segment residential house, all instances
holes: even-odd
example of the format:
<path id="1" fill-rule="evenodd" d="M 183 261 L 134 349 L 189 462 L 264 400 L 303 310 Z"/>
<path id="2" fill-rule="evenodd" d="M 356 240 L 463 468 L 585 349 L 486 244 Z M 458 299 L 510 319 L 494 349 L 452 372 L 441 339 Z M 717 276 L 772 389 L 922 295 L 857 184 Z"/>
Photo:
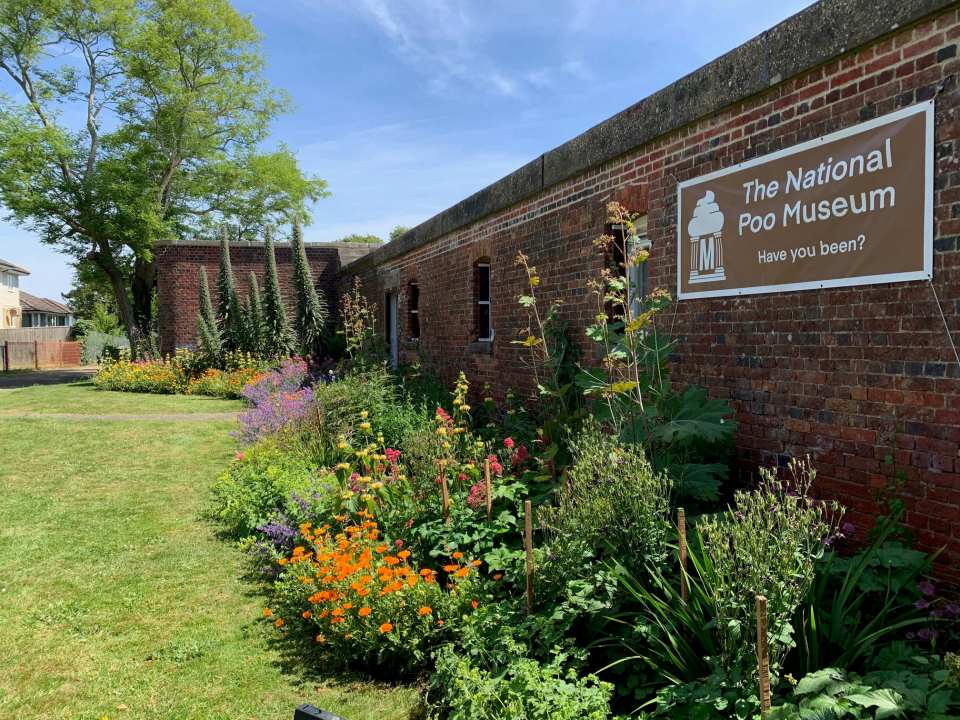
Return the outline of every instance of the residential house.
<path id="1" fill-rule="evenodd" d="M 62 303 L 45 298 L 38 297 L 24 291 L 20 291 L 20 306 L 22 317 L 22 327 L 27 328 L 56 327 L 68 327 L 74 325 L 74 317 L 72 309 Z"/>
<path id="2" fill-rule="evenodd" d="M 0 259 L 0 329 L 16 328 L 21 326 L 21 296 L 19 288 L 19 278 L 30 274 L 29 271 L 5 260 Z"/>

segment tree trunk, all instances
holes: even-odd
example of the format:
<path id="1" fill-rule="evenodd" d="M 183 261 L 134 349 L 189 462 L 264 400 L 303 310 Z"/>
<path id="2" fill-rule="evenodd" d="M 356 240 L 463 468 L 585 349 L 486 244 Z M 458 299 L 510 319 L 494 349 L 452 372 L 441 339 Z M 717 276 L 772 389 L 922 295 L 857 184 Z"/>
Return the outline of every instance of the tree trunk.
<path id="1" fill-rule="evenodd" d="M 133 313 L 137 327 L 143 339 L 148 339 L 153 329 L 153 295 L 156 279 L 156 265 L 154 259 L 146 260 L 137 258 L 134 263 L 134 269 L 132 283 Z"/>
<path id="2" fill-rule="evenodd" d="M 103 270 L 109 281 L 114 294 L 120 319 L 125 328 L 130 344 L 131 354 L 135 356 L 140 338 L 134 312 L 123 273 L 117 264 L 110 250 L 109 243 L 105 241 L 97 241 L 97 249 L 89 254 L 89 258 L 99 267 Z"/>

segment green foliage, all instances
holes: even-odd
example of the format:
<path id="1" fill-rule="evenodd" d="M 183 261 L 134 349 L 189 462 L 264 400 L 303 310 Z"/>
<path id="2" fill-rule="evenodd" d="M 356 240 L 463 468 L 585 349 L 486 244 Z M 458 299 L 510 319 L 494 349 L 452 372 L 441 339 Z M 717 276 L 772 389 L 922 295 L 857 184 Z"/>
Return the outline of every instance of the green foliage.
<path id="1" fill-rule="evenodd" d="M 67 254 L 96 266 L 112 292 L 119 315 L 135 347 L 150 335 L 155 271 L 154 246 L 159 239 L 206 233 L 225 219 L 237 219 L 246 232 L 254 232 L 266 222 L 307 217 L 307 204 L 325 195 L 324 182 L 302 174 L 292 153 L 284 147 L 263 155 L 258 150 L 273 119 L 288 108 L 288 99 L 266 83 L 259 35 L 250 19 L 238 13 L 227 0 L 105 0 L 83 4 L 68 0 L 26 0 L 0 5 L 0 69 L 13 79 L 20 99 L 0 98 L 0 198 L 15 220 Z"/>
<path id="2" fill-rule="evenodd" d="M 198 342 L 200 351 L 207 359 L 210 364 L 215 365 L 219 364 L 222 351 L 222 336 L 214 312 L 209 290 L 205 267 L 200 266 L 199 271 L 199 312 L 197 321 L 198 325 Z"/>
<path id="3" fill-rule="evenodd" d="M 409 232 L 410 228 L 400 225 L 395 225 L 391 230 L 389 234 L 389 241 L 393 241 L 398 239 L 408 232 Z"/>
<path id="4" fill-rule="evenodd" d="M 724 668 L 731 672 L 756 665 L 752 644 L 755 636 L 755 595 L 767 596 L 771 672 L 776 673 L 787 651 L 794 646 L 792 618 L 814 583 L 816 562 L 823 554 L 825 541 L 833 535 L 840 510 L 813 499 L 809 493 L 815 474 L 807 461 L 791 460 L 789 480 L 780 481 L 767 469 L 762 470 L 760 486 L 753 492 L 739 491 L 734 495 L 735 506 L 720 515 L 701 518 L 695 525 L 700 542 L 699 553 L 704 558 L 702 579 L 714 598 Z"/>
<path id="5" fill-rule="evenodd" d="M 617 439 L 604 432 L 596 422 L 588 421 L 582 432 L 570 442 L 573 463 L 556 494 L 556 504 L 541 511 L 541 522 L 546 529 L 546 541 L 558 576 L 577 573 L 580 567 L 595 568 L 598 561 L 613 554 L 634 569 L 660 565 L 666 560 L 668 535 L 670 531 L 670 481 L 664 474 L 655 472 L 639 447 L 621 445 Z"/>
<path id="6" fill-rule="evenodd" d="M 960 716 L 960 656 L 949 653 L 944 657 L 920 652 L 916 648 L 900 642 L 887 645 L 870 659 L 871 671 L 863 673 L 862 682 L 867 685 L 888 689 L 901 695 L 908 717 L 918 717 L 927 720 L 946 720 Z"/>
<path id="7" fill-rule="evenodd" d="M 889 539 L 897 533 L 896 524 L 887 523 L 866 548 L 846 558 L 833 551 L 828 552 L 817 564 L 816 580 L 794 623 L 798 630 L 798 650 L 790 667 L 801 675 L 827 667 L 862 668 L 882 646 L 908 630 L 925 624 L 929 620 L 913 605 L 919 596 L 916 581 L 931 569 L 934 558 Z"/>
<path id="8" fill-rule="evenodd" d="M 263 354 L 265 322 L 262 299 L 256 275 L 252 270 L 249 275 L 249 289 L 244 309 L 246 317 L 245 324 L 247 331 L 245 350 L 256 355 Z"/>
<path id="9" fill-rule="evenodd" d="M 523 657 L 520 647 L 514 645 L 507 649 L 515 655 L 511 662 L 498 672 L 490 672 L 464 658 L 456 647 L 448 647 L 438 656 L 436 673 L 432 680 L 436 692 L 441 696 L 447 720 L 501 720 L 517 718 L 528 720 L 604 720 L 610 717 L 609 703 L 612 687 L 593 676 L 578 677 L 576 671 L 568 666 L 568 657 L 559 653 L 543 666 L 535 660 Z"/>
<path id="10" fill-rule="evenodd" d="M 102 335 L 113 336 L 122 334 L 122 328 L 116 315 L 111 312 L 107 304 L 102 301 L 97 301 L 93 305 L 88 316 L 78 319 L 74 327 L 74 331 L 77 336 L 83 337 L 91 333 L 98 333 Z"/>
<path id="11" fill-rule="evenodd" d="M 318 293 L 314 284 L 304 245 L 300 223 L 295 221 L 293 228 L 291 247 L 294 265 L 293 270 L 293 281 L 295 297 L 295 313 L 294 324 L 299 345 L 299 353 L 305 357 L 309 355 L 319 356 L 321 349 L 321 341 L 327 316 L 326 302 L 324 296 Z"/>
<path id="12" fill-rule="evenodd" d="M 308 496 L 315 488 L 316 467 L 307 458 L 279 446 L 273 440 L 266 440 L 248 448 L 233 461 L 212 486 L 212 499 L 209 514 L 223 524 L 228 535 L 240 539 L 254 534 L 258 526 L 267 524 L 277 512 L 283 512 L 291 503 L 291 494 L 295 492 L 302 496 Z"/>
<path id="13" fill-rule="evenodd" d="M 265 284 L 263 302 L 263 352 L 268 357 L 277 358 L 289 356 L 294 349 L 294 338 L 287 317 L 281 293 L 271 232 L 268 230 L 265 237 Z"/>
<path id="14" fill-rule="evenodd" d="M 383 244 L 383 239 L 378 236 L 370 234 L 365 235 L 353 233 L 338 239 L 337 242 L 359 243 L 368 244 Z"/>
<path id="15" fill-rule="evenodd" d="M 221 343 L 223 351 L 243 350 L 247 333 L 247 328 L 241 305 L 231 264 L 229 241 L 226 227 L 221 234 L 218 280 L 218 295 L 217 320 L 221 335 Z"/>
<path id="16" fill-rule="evenodd" d="M 385 351 L 383 344 L 376 334 L 375 325 L 375 313 L 362 291 L 360 279 L 355 277 L 351 290 L 342 296 L 339 307 L 341 323 L 340 334 L 344 337 L 347 357 L 352 364 L 360 369 L 383 363 Z"/>
<path id="17" fill-rule="evenodd" d="M 87 329 L 81 340 L 82 347 L 81 360 L 84 364 L 95 364 L 106 358 L 118 359 L 121 350 L 129 350 L 129 340 L 124 336 L 107 334 Z"/>
<path id="18" fill-rule="evenodd" d="M 848 678 L 843 671 L 832 668 L 827 668 L 805 676 L 799 681 L 793 691 L 796 702 L 782 705 L 772 709 L 768 716 L 772 720 L 790 720 L 797 719 L 826 720 L 846 718 L 871 718 L 878 719 L 904 717 L 905 709 L 902 695 L 887 688 L 878 689 L 857 681 L 854 677 Z"/>

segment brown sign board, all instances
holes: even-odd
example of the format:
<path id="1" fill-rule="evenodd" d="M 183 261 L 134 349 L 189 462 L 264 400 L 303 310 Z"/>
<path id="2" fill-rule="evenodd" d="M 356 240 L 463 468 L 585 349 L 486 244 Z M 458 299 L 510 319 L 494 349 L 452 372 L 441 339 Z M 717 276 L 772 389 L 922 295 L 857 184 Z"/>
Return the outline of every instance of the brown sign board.
<path id="1" fill-rule="evenodd" d="M 933 104 L 933 100 L 713 173 L 684 182 L 678 185 L 678 295 L 679 299 L 728 296 L 927 279 L 932 277 L 933 221 Z"/>

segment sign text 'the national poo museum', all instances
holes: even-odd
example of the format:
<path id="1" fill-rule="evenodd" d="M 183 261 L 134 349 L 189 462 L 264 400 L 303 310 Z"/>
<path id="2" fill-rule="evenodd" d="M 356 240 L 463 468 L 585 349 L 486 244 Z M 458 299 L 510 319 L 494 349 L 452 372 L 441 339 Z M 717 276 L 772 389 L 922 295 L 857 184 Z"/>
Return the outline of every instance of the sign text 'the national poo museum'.
<path id="1" fill-rule="evenodd" d="M 682 299 L 822 288 L 931 278 L 932 271 L 933 102 L 917 105 L 791 148 L 679 184 L 678 193 L 678 296 Z"/>

